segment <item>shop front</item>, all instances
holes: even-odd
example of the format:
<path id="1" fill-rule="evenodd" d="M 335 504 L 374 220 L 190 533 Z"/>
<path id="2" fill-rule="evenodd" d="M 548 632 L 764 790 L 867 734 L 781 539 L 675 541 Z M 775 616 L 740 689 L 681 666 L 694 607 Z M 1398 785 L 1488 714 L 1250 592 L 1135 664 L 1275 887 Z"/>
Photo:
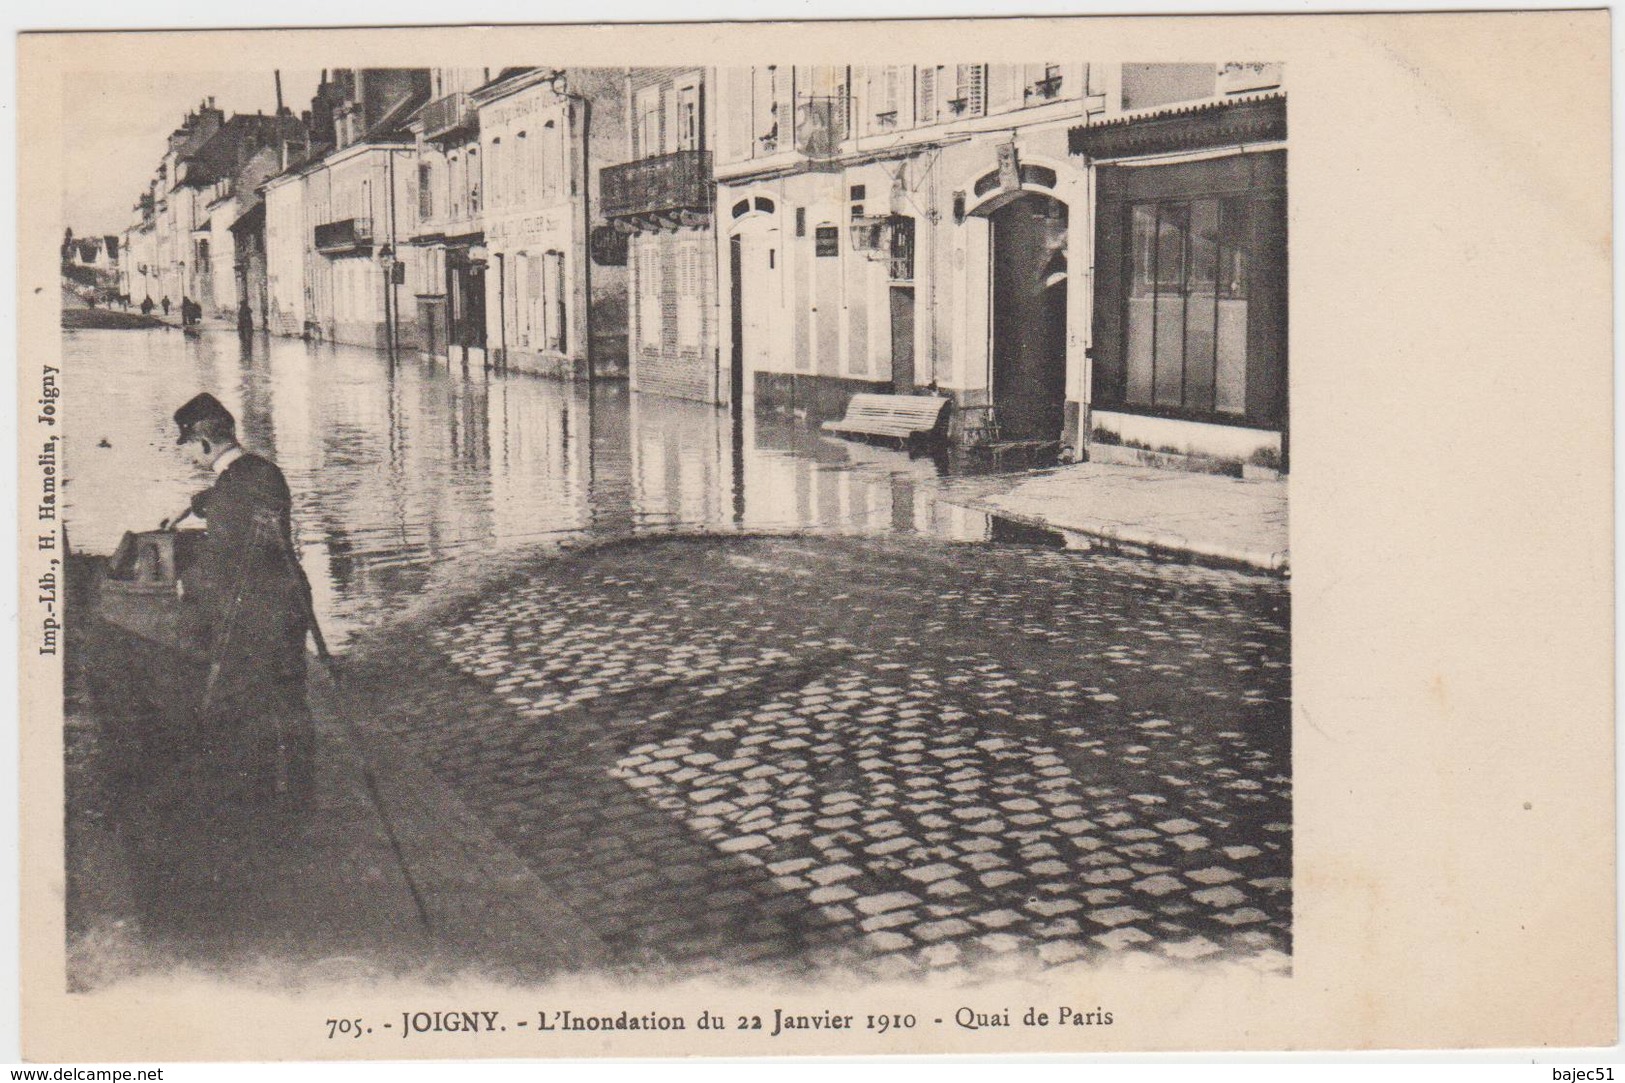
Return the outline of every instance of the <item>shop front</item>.
<path id="1" fill-rule="evenodd" d="M 1274 96 L 1213 104 L 1073 129 L 1072 150 L 1093 159 L 1096 191 L 1095 256 L 1088 449 L 1093 460 L 1148 462 L 1222 472 L 1285 470 L 1288 460 L 1287 223 L 1284 97 Z"/>

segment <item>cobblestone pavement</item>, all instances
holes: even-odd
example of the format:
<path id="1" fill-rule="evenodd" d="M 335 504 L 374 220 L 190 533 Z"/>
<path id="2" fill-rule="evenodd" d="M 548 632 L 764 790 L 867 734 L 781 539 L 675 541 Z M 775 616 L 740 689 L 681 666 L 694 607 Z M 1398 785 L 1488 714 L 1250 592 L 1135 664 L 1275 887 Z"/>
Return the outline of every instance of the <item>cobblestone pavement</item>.
<path id="1" fill-rule="evenodd" d="M 1289 965 L 1291 912 L 1288 592 L 1277 578 L 1099 554 L 893 540 L 733 538 L 650 541 L 610 546 L 556 559 L 489 590 L 423 636 L 397 635 L 357 675 L 364 700 L 628 967 L 702 971 L 760 963 L 780 968 L 849 967 L 880 975 L 1091 966 L 1108 957 L 1150 966 L 1232 956 L 1274 971 Z"/>

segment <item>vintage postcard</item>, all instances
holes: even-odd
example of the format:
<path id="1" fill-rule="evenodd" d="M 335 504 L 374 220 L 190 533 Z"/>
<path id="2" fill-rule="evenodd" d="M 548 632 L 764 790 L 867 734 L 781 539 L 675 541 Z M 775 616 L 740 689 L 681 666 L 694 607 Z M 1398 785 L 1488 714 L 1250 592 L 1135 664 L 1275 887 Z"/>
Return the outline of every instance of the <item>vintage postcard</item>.
<path id="1" fill-rule="evenodd" d="M 1615 1039 L 1608 15 L 1557 13 L 23 34 L 19 46 L 24 1055 L 75 1060 L 887 1054 L 1610 1045 Z"/>

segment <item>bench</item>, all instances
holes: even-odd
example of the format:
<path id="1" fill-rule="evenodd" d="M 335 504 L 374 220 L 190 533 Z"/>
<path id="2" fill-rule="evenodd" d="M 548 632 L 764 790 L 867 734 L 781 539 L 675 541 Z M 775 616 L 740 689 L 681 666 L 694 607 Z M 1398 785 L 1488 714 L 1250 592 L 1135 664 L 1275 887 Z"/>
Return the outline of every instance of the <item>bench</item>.
<path id="1" fill-rule="evenodd" d="M 936 435 L 943 429 L 950 398 L 932 395 L 905 395 L 860 393 L 853 395 L 848 404 L 846 414 L 840 421 L 824 421 L 822 430 L 845 437 L 872 437 L 895 440 L 904 443 Z"/>

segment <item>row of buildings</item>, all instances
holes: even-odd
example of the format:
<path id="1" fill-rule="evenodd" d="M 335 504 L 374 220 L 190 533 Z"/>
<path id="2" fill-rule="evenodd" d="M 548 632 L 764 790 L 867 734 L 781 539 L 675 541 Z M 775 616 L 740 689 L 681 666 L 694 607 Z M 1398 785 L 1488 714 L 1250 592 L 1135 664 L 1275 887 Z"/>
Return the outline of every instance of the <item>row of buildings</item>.
<path id="1" fill-rule="evenodd" d="M 210 312 L 274 331 L 580 380 L 627 379 L 634 391 L 822 417 L 839 416 L 853 392 L 939 393 L 955 400 L 955 438 L 1057 441 L 1079 455 L 1170 454 L 1283 467 L 1288 453 L 1287 382 L 1286 93 L 1278 63 L 1050 63 L 652 68 L 365 69 L 326 71 L 308 112 L 225 117 L 207 100 L 175 131 L 124 240 L 129 294 L 194 298 Z"/>

